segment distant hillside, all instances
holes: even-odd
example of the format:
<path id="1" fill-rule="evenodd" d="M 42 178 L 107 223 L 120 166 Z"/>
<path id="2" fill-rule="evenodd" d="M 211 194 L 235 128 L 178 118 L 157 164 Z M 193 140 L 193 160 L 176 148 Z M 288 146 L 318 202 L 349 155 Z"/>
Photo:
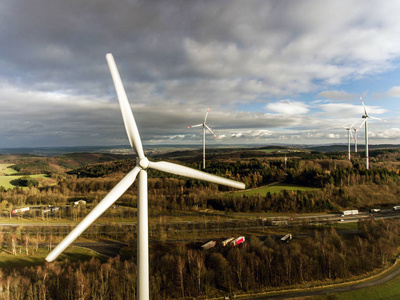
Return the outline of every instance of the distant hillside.
<path id="1" fill-rule="evenodd" d="M 14 164 L 13 168 L 21 174 L 40 174 L 63 173 L 67 171 L 72 170 L 89 165 L 93 165 L 136 158 L 132 155 L 127 155 L 103 153 L 70 153 L 62 155 L 49 157 L 45 157 L 36 155 L 22 154 L 0 154 L 0 163 Z"/>
<path id="2" fill-rule="evenodd" d="M 51 159 L 58 163 L 57 164 L 62 166 L 68 169 L 74 169 L 85 165 L 89 165 L 115 161 L 128 159 L 132 159 L 136 158 L 136 155 L 113 154 L 107 153 L 70 153 L 65 155 L 56 156 Z"/>
<path id="3" fill-rule="evenodd" d="M 64 147 L 34 147 L 12 148 L 0 148 L 0 154 L 19 154 L 26 155 L 51 156 L 62 155 L 68 153 L 104 153 L 127 154 L 132 154 L 133 152 L 129 146 L 121 145 L 115 146 L 86 146 Z"/>
<path id="4" fill-rule="evenodd" d="M 98 146 L 76 147 L 43 147 L 21 148 L 6 148 L 0 149 L 0 160 L 10 160 L 28 156 L 45 157 L 57 157 L 58 159 L 71 160 L 72 166 L 80 165 L 82 161 L 87 161 L 87 163 L 98 163 L 110 160 L 130 158 L 136 156 L 134 152 L 129 145 L 118 145 L 116 146 Z M 244 152 L 247 152 L 256 157 L 268 156 L 274 153 L 307 152 L 311 151 L 326 152 L 336 152 L 347 151 L 347 144 L 313 145 L 302 145 L 294 144 L 292 145 L 209 145 L 206 149 L 206 156 L 210 158 L 213 157 L 222 157 L 229 155 L 233 158 L 247 156 Z M 171 159 L 188 160 L 197 159 L 202 157 L 202 145 L 161 145 L 157 146 L 151 145 L 146 145 L 144 150 L 147 156 L 163 159 Z M 400 145 L 386 144 L 370 145 L 370 149 L 400 149 Z M 365 149 L 364 145 L 359 144 L 358 148 L 361 152 Z M 90 155 L 92 154 L 105 154 L 102 156 Z M 355 144 L 351 144 L 352 152 Z"/>
<path id="5" fill-rule="evenodd" d="M 334 144 L 330 145 L 309 146 L 305 148 L 312 151 L 325 152 L 336 152 L 347 151 L 348 149 L 348 145 L 346 144 Z M 400 145 L 386 144 L 380 144 L 376 145 L 369 145 L 369 149 L 373 150 L 374 149 L 400 149 Z M 365 145 L 357 145 L 358 151 L 365 151 Z M 351 151 L 354 151 L 354 144 L 351 144 Z"/>

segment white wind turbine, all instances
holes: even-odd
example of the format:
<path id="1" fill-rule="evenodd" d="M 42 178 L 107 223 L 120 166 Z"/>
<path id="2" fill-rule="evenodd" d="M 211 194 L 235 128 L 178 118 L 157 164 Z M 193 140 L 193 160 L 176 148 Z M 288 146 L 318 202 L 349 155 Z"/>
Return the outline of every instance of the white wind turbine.
<path id="1" fill-rule="evenodd" d="M 366 169 L 369 169 L 369 158 L 368 139 L 368 118 L 370 118 L 386 122 L 385 120 L 368 115 L 367 111 L 362 98 L 360 95 L 360 99 L 362 103 L 364 111 L 365 114 L 361 117 L 365 119 L 363 123 L 360 125 L 359 130 L 364 124 L 365 128 L 365 138 L 366 162 Z"/>
<path id="2" fill-rule="evenodd" d="M 357 145 L 357 135 L 360 128 L 361 127 L 354 127 L 354 123 L 352 126 L 352 128 L 354 131 L 354 136 L 353 136 L 355 144 L 355 150 L 356 154 L 358 152 Z"/>
<path id="3" fill-rule="evenodd" d="M 203 135 L 203 169 L 207 168 L 206 167 L 205 160 L 205 139 L 206 127 L 217 139 L 217 137 L 214 132 L 213 132 L 209 126 L 207 126 L 206 122 L 209 111 L 209 107 L 208 107 L 204 120 L 202 124 L 199 124 L 187 127 L 188 128 L 198 127 L 202 126 L 203 127 L 202 131 Z"/>
<path id="4" fill-rule="evenodd" d="M 137 257 L 137 283 L 138 299 L 143 300 L 149 299 L 149 267 L 148 244 L 148 200 L 147 169 L 150 168 L 166 172 L 173 174 L 206 181 L 241 189 L 246 188 L 243 183 L 238 182 L 172 163 L 166 162 L 152 162 L 147 159 L 144 153 L 138 129 L 118 71 L 113 56 L 109 53 L 106 57 L 114 83 L 119 102 L 126 131 L 131 145 L 137 153 L 136 165 L 106 196 L 69 234 L 45 259 L 50 262 L 53 261 L 89 226 L 113 204 L 133 183 L 138 175 L 138 224 Z"/>
<path id="5" fill-rule="evenodd" d="M 350 141 L 351 131 L 349 130 L 353 129 L 353 127 L 355 123 L 354 123 L 351 125 L 346 127 L 344 126 L 340 126 L 342 127 L 348 131 L 348 159 L 351 160 L 351 145 Z"/>

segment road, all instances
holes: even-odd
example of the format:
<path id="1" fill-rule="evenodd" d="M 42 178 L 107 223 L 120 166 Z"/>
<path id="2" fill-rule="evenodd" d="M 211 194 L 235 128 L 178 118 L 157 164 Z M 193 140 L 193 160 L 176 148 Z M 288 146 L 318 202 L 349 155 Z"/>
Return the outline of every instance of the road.
<path id="1" fill-rule="evenodd" d="M 92 250 L 108 257 L 114 257 L 118 255 L 119 255 L 120 249 L 127 245 L 126 244 L 117 242 L 101 241 L 102 242 L 97 242 L 83 243 L 79 242 L 72 244 L 75 246 L 91 249 Z"/>
<path id="2" fill-rule="evenodd" d="M 255 295 L 247 297 L 240 297 L 241 300 L 254 299 L 260 300 L 263 299 L 293 299 L 311 296 L 324 295 L 333 294 L 366 288 L 383 284 L 391 280 L 400 274 L 400 267 L 397 262 L 397 266 L 393 270 L 381 277 L 373 280 L 361 282 L 356 283 L 344 286 L 331 287 L 314 289 L 305 290 L 292 292 L 288 292 L 277 294 L 271 294 L 259 296 Z"/>

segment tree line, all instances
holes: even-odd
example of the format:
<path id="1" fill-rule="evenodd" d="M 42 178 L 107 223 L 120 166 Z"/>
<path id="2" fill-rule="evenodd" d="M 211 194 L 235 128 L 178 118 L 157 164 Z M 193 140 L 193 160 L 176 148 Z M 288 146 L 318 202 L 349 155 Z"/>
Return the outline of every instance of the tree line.
<path id="1" fill-rule="evenodd" d="M 154 170 L 149 170 L 149 205 L 152 213 L 165 213 L 212 208 L 225 211 L 244 212 L 250 211 L 269 212 L 312 212 L 335 211 L 347 208 L 365 208 L 375 203 L 388 206 L 398 204 L 400 173 L 399 161 L 400 157 L 399 151 L 379 150 L 374 158 L 374 166 L 367 171 L 358 160 L 351 161 L 334 159 L 329 156 L 320 154 L 310 154 L 311 158 L 303 154 L 292 154 L 285 165 L 283 158 L 252 158 L 240 160 L 235 162 L 219 160 L 208 162 L 207 172 L 235 180 L 244 182 L 247 188 L 256 188 L 271 183 L 280 181 L 319 188 L 319 190 L 306 192 L 298 191 L 291 192 L 283 191 L 272 194 L 235 197 L 220 192 L 233 191 L 233 189 L 197 180 L 183 178 Z M 131 159 L 126 159 L 79 167 L 66 174 L 53 173 L 49 174 L 57 183 L 53 185 L 41 186 L 32 186 L 28 189 L 0 189 L 0 202 L 5 215 L 13 206 L 32 205 L 64 205 L 74 200 L 83 199 L 92 204 L 98 203 L 136 163 Z M 132 208 L 136 208 L 136 183 L 120 198 L 119 203 Z M 201 162 L 193 162 L 186 165 L 197 169 L 201 168 Z M 30 162 L 26 167 L 33 167 Z M 37 168 L 42 169 L 43 163 Z M 23 169 L 22 164 L 19 169 Z"/>
<path id="2" fill-rule="evenodd" d="M 299 238 L 295 236 L 290 243 L 284 243 L 272 236 L 262 237 L 252 237 L 243 244 L 236 247 L 231 246 L 227 247 L 218 246 L 208 250 L 200 250 L 189 245 L 175 244 L 160 244 L 150 247 L 150 285 L 151 299 L 176 299 L 200 297 L 213 297 L 245 292 L 257 292 L 283 288 L 295 285 L 314 284 L 322 282 L 329 283 L 356 277 L 388 265 L 393 258 L 400 243 L 400 220 L 382 221 L 377 221 L 372 218 L 359 223 L 359 233 L 354 236 L 341 236 L 332 228 L 316 230 L 309 236 Z M 0 286 L 3 299 L 136 299 L 136 266 L 133 260 L 122 260 L 117 257 L 102 263 L 97 259 L 81 262 L 62 261 L 29 268 L 5 269 L 0 270 Z"/>

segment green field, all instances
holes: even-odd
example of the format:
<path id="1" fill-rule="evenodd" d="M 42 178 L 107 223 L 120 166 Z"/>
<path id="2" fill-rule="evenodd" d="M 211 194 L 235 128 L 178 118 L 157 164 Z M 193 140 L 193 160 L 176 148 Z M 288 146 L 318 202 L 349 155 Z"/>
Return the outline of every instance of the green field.
<path id="1" fill-rule="evenodd" d="M 0 186 L 2 186 L 6 189 L 11 189 L 15 187 L 15 185 L 11 184 L 11 181 L 18 179 L 24 176 L 25 175 L 15 175 L 13 176 L 0 176 Z M 38 179 L 43 178 L 44 178 L 48 175 L 44 174 L 40 174 L 36 175 L 30 175 L 30 177 Z"/>
<path id="2" fill-rule="evenodd" d="M 310 191 L 319 190 L 319 188 L 307 187 L 298 185 L 294 185 L 282 183 L 276 183 L 278 184 L 274 184 L 259 188 L 250 190 L 247 191 L 234 193 L 234 195 L 240 196 L 243 195 L 251 196 L 258 195 L 258 194 L 263 196 L 267 194 L 268 192 L 273 193 L 277 193 L 283 190 L 294 191 L 298 190 L 303 191 Z"/>
<path id="3" fill-rule="evenodd" d="M 0 176 L 9 175 L 15 174 L 18 173 L 17 171 L 9 167 L 14 165 L 12 164 L 0 164 Z"/>
<path id="4" fill-rule="evenodd" d="M 392 280 L 384 284 L 374 287 L 366 288 L 358 290 L 347 292 L 340 293 L 336 295 L 338 300 L 355 300 L 360 299 L 365 300 L 388 299 L 400 299 L 400 276 L 397 276 Z"/>

